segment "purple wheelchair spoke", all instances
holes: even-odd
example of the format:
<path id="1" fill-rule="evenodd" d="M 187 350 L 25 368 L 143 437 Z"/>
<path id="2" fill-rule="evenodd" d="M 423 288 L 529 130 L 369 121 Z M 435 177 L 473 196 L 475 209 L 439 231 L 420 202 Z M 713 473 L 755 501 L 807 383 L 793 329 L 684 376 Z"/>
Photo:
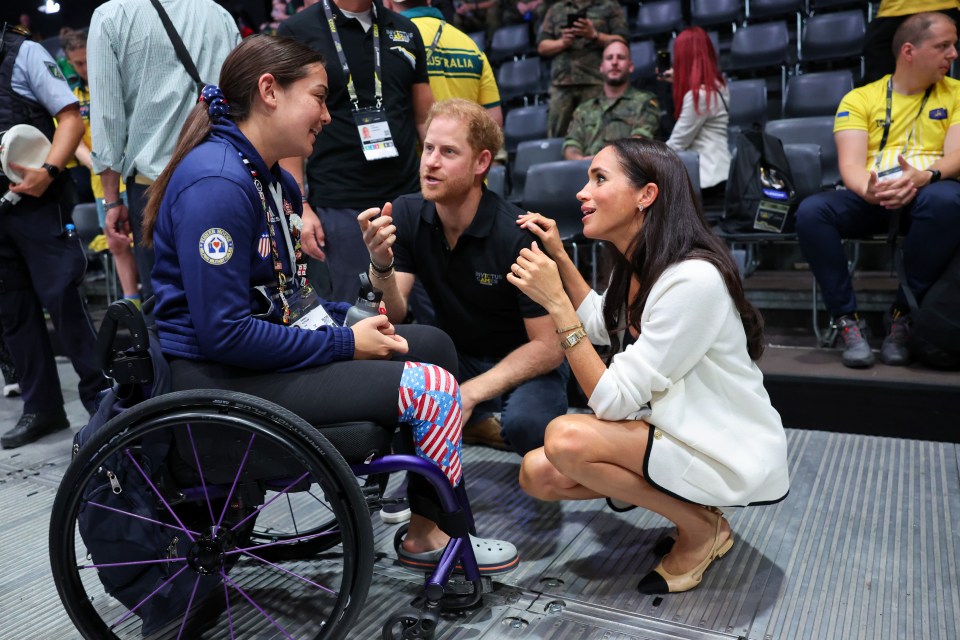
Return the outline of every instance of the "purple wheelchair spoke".
<path id="1" fill-rule="evenodd" d="M 257 556 L 249 552 L 243 552 L 243 555 L 245 555 L 270 566 L 282 572 L 316 587 L 332 595 L 337 596 L 337 592 L 321 585 L 305 577 L 295 573 L 280 566 Z"/>
<path id="2" fill-rule="evenodd" d="M 191 542 L 196 542 L 194 534 L 188 530 L 169 504 L 156 487 L 148 476 L 144 471 L 131 453 L 129 449 L 125 449 L 124 452 L 134 465 L 138 471 L 151 488 L 155 494 L 161 501 L 167 510 L 180 526 L 181 530 L 187 535 Z"/>
<path id="3" fill-rule="evenodd" d="M 289 484 L 269 500 L 255 510 L 239 522 L 234 525 L 230 530 L 235 531 L 249 519 L 258 515 L 262 510 L 268 506 L 282 495 L 286 495 L 289 490 L 309 475 L 309 471 L 305 472 L 298 478 Z"/>
<path id="4" fill-rule="evenodd" d="M 184 617 L 177 636 L 177 640 L 182 638 L 184 629 L 189 618 L 196 593 L 201 577 L 201 576 L 198 572 L 195 583 L 184 614 Z"/>
<path id="5" fill-rule="evenodd" d="M 182 531 L 189 534 L 191 533 L 196 536 L 200 535 L 183 527 L 179 527 L 126 511 L 118 509 L 92 501 L 89 501 L 85 504 L 114 512 L 134 518 L 173 529 L 176 531 Z"/>
<path id="6" fill-rule="evenodd" d="M 237 484 L 245 466 L 246 461 L 251 450 L 256 434 L 252 434 L 246 450 L 238 468 L 237 472 L 229 493 L 224 503 L 224 506 L 219 519 L 215 525 L 215 529 L 219 530 L 231 501 Z"/>
<path id="7" fill-rule="evenodd" d="M 172 576 L 165 581 L 136 605 L 128 611 L 111 626 L 111 629 L 115 628 L 122 623 L 132 615 L 144 604 L 165 587 L 174 580 L 190 566 L 185 563 L 183 567 Z"/>
<path id="8" fill-rule="evenodd" d="M 268 547 L 282 545 L 289 545 L 296 544 L 325 536 L 332 535 L 339 533 L 339 529 L 334 529 L 315 534 L 312 534 L 284 540 L 261 544 L 246 548 L 236 548 L 225 552 L 224 555 L 235 555 Z"/>
<path id="9" fill-rule="evenodd" d="M 188 423 L 186 426 L 188 435 L 199 475 L 200 475 L 201 485 L 202 486 L 206 503 L 211 520 L 211 525 L 215 525 L 215 518 L 212 510 L 212 506 L 202 470 L 202 465 L 200 464 L 198 452 L 194 442 L 191 425 Z"/>
<path id="10" fill-rule="evenodd" d="M 234 583 L 224 571 L 223 576 L 224 580 L 227 582 L 277 629 L 287 638 L 290 640 L 296 640 L 278 623 L 261 607 L 241 588 L 235 582 Z"/>
<path id="11" fill-rule="evenodd" d="M 227 615 L 231 640 L 236 640 L 235 637 L 231 607 L 226 577 L 226 572 L 221 568 L 222 583 L 224 591 Z"/>
<path id="12" fill-rule="evenodd" d="M 188 559 L 184 557 L 180 557 L 176 558 L 171 558 L 151 560 L 135 561 L 111 563 L 106 563 L 86 565 L 78 565 L 77 569 L 88 569 L 92 568 L 96 569 L 126 566 L 141 566 L 155 564 L 162 564 L 178 562 L 184 562 Z"/>

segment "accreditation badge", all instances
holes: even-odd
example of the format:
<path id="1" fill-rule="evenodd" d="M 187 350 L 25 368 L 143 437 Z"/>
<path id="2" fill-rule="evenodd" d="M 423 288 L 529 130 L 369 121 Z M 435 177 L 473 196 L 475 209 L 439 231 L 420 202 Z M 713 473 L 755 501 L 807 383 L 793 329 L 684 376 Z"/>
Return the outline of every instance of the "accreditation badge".
<path id="1" fill-rule="evenodd" d="M 287 300 L 290 308 L 290 318 L 293 326 L 308 330 L 314 330 L 322 326 L 339 326 L 327 313 L 314 289 L 310 285 L 306 285 L 287 296 Z"/>
<path id="2" fill-rule="evenodd" d="M 360 138 L 365 159 L 369 161 L 398 157 L 398 150 L 395 146 L 384 109 L 368 108 L 352 112 Z"/>

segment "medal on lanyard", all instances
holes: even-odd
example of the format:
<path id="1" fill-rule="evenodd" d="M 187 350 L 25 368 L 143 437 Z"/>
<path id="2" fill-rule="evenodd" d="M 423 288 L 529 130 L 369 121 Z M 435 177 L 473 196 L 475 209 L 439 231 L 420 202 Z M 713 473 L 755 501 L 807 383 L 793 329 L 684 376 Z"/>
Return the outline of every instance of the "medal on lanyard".
<path id="1" fill-rule="evenodd" d="M 277 208 L 276 220 L 267 203 L 262 183 L 254 166 L 243 154 L 237 151 L 251 176 L 261 201 L 269 234 L 270 247 L 277 279 L 277 296 L 282 308 L 281 320 L 286 325 L 292 321 L 292 308 L 289 300 L 288 281 L 279 255 L 276 230 L 274 226 L 275 221 L 281 224 L 287 244 L 293 279 L 294 294 L 298 286 L 305 287 L 307 283 L 305 278 L 306 268 L 300 243 L 300 230 L 295 226 L 289 225 L 288 220 L 293 213 L 292 206 L 281 196 L 279 186 L 272 192 Z"/>
<path id="2" fill-rule="evenodd" d="M 381 62 L 379 29 L 377 11 L 375 3 L 371 5 L 373 21 L 374 73 L 375 97 L 376 103 L 375 107 L 360 108 L 359 99 L 345 55 L 328 0 L 323 0 L 323 6 L 347 86 L 348 94 L 353 108 L 352 112 L 364 155 L 367 161 L 398 157 L 399 153 L 393 140 L 386 113 L 382 106 Z"/>

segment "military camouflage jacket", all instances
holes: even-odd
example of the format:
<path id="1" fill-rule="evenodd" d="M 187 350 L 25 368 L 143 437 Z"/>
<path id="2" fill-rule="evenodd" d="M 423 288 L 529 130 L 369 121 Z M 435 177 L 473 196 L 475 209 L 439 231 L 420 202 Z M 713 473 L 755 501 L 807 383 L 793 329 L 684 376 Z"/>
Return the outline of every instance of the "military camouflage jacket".
<path id="1" fill-rule="evenodd" d="M 603 95 L 586 101 L 578 106 L 573 115 L 564 144 L 564 150 L 569 147 L 577 148 L 586 156 L 594 155 L 610 142 L 620 138 L 639 136 L 653 139 L 659 127 L 660 111 L 655 95 L 629 86 L 623 96 L 612 101 Z"/>
<path id="2" fill-rule="evenodd" d="M 619 4 L 613 0 L 560 0 L 549 7 L 538 35 L 538 43 L 544 40 L 558 39 L 562 37 L 562 29 L 566 27 L 568 15 L 585 9 L 587 18 L 591 20 L 598 33 L 619 35 L 628 41 L 629 32 L 623 12 Z M 602 85 L 603 79 L 599 70 L 602 58 L 602 46 L 597 42 L 588 43 L 582 38 L 578 38 L 571 47 L 552 58 L 552 84 L 556 86 L 579 85 Z"/>

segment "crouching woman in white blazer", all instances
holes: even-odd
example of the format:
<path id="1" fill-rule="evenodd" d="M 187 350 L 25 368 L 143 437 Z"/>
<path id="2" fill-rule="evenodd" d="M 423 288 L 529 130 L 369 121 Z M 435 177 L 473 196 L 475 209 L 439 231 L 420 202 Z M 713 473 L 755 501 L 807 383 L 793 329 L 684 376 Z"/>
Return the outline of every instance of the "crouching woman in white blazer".
<path id="1" fill-rule="evenodd" d="M 638 139 L 616 140 L 593 158 L 586 186 L 576 195 L 582 204 L 584 234 L 614 247 L 615 263 L 609 286 L 603 297 L 591 290 L 565 252 L 554 221 L 537 214 L 522 215 L 517 222 L 541 240 L 522 252 L 506 278 L 549 312 L 572 370 L 588 398 L 595 415 L 563 415 L 551 421 L 543 447 L 525 455 L 519 481 L 526 492 L 542 500 L 591 499 L 605 496 L 657 512 L 677 525 L 676 540 L 668 556 L 637 585 L 642 593 L 684 592 L 697 586 L 710 563 L 730 551 L 734 540 L 729 524 L 717 507 L 765 504 L 781 501 L 788 492 L 787 446 L 781 420 L 769 399 L 756 361 L 763 351 L 763 323 L 759 312 L 746 300 L 736 268 L 724 244 L 707 228 L 682 162 L 663 143 Z M 611 355 L 605 362 L 592 345 L 609 346 Z"/>

